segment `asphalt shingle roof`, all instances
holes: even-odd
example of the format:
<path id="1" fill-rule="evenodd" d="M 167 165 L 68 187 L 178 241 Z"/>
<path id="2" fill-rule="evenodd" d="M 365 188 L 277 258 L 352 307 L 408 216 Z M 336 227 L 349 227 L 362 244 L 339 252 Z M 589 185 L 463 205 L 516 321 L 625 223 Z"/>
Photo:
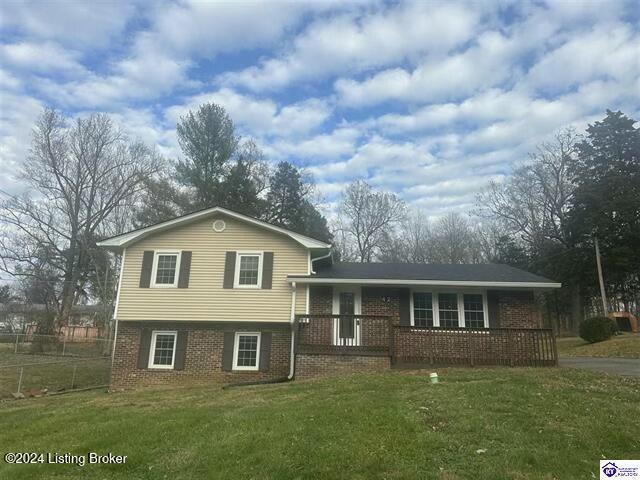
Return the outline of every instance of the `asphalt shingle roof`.
<path id="1" fill-rule="evenodd" d="M 397 263 L 361 263 L 339 262 L 329 266 L 317 266 L 313 278 L 342 279 L 366 279 L 452 281 L 506 282 L 554 283 L 554 281 L 504 264 L 419 264 Z"/>

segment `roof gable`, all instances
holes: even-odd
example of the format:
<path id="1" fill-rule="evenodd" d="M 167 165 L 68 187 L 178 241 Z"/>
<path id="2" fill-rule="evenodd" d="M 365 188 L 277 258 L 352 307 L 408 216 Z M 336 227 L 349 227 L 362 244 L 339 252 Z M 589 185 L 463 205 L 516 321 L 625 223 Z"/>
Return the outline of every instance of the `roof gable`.
<path id="1" fill-rule="evenodd" d="M 158 233 L 167 231 L 198 220 L 202 220 L 209 216 L 213 216 L 216 214 L 222 214 L 230 217 L 270 231 L 282 234 L 289 237 L 303 246 L 310 249 L 328 249 L 332 246 L 324 242 L 268 223 L 221 207 L 213 207 L 169 220 L 147 227 L 139 229 L 106 239 L 97 243 L 98 246 L 102 247 L 119 249 L 127 247 L 143 239 Z"/>

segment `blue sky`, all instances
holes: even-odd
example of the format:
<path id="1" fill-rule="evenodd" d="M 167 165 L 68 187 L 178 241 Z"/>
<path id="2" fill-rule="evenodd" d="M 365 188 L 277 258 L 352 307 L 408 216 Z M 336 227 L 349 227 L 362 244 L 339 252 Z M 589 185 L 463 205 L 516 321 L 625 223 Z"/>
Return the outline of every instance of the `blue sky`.
<path id="1" fill-rule="evenodd" d="M 618 109 L 640 119 L 640 10 L 636 1 L 438 2 L 160 2 L 8 2 L 0 7 L 0 189 L 16 193 L 24 187 L 16 177 L 17 167 L 28 151 L 31 126 L 44 106 L 53 106 L 72 116 L 94 111 L 109 112 L 127 133 L 154 146 L 169 159 L 180 158 L 174 126 L 182 114 L 208 100 L 225 106 L 242 135 L 254 137 L 271 162 L 287 159 L 313 173 L 326 212 L 331 213 L 346 183 L 363 178 L 376 187 L 392 191 L 430 216 L 473 208 L 475 193 L 491 179 L 500 181 L 540 143 L 568 124 L 580 130 L 604 115 L 605 108 Z"/>

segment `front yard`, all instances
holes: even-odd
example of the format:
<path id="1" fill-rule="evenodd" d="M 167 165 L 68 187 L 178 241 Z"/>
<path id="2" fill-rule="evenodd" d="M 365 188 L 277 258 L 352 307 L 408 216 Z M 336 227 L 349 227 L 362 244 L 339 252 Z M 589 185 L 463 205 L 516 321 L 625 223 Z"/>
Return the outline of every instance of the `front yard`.
<path id="1" fill-rule="evenodd" d="M 223 390 L 216 386 L 167 389 L 115 394 L 87 392 L 61 397 L 26 400 L 0 404 L 1 452 L 110 453 L 129 456 L 125 465 L 8 465 L 0 460 L 0 478 L 164 478 L 181 479 L 204 478 L 333 478 L 534 479 L 573 479 L 598 478 L 599 459 L 633 458 L 640 449 L 640 381 L 566 369 L 438 369 L 442 383 L 430 385 L 427 371 L 385 373 Z"/>
<path id="2" fill-rule="evenodd" d="M 578 357 L 582 356 L 591 357 L 630 358 L 640 358 L 640 334 L 625 333 L 613 337 L 606 341 L 590 344 L 578 337 L 557 338 L 558 355 L 568 357 Z"/>

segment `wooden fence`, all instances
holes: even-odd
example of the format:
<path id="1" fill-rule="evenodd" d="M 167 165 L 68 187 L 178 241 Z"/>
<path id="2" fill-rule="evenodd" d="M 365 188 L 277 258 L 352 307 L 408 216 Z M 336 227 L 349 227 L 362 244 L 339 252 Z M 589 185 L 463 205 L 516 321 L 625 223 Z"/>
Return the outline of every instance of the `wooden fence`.
<path id="1" fill-rule="evenodd" d="M 63 339 L 69 342 L 91 342 L 99 339 L 103 339 L 105 334 L 105 329 L 100 327 L 88 326 L 64 326 L 60 328 L 58 335 L 61 340 Z M 28 340 L 33 334 L 37 334 L 37 324 L 29 324 L 26 333 Z"/>

